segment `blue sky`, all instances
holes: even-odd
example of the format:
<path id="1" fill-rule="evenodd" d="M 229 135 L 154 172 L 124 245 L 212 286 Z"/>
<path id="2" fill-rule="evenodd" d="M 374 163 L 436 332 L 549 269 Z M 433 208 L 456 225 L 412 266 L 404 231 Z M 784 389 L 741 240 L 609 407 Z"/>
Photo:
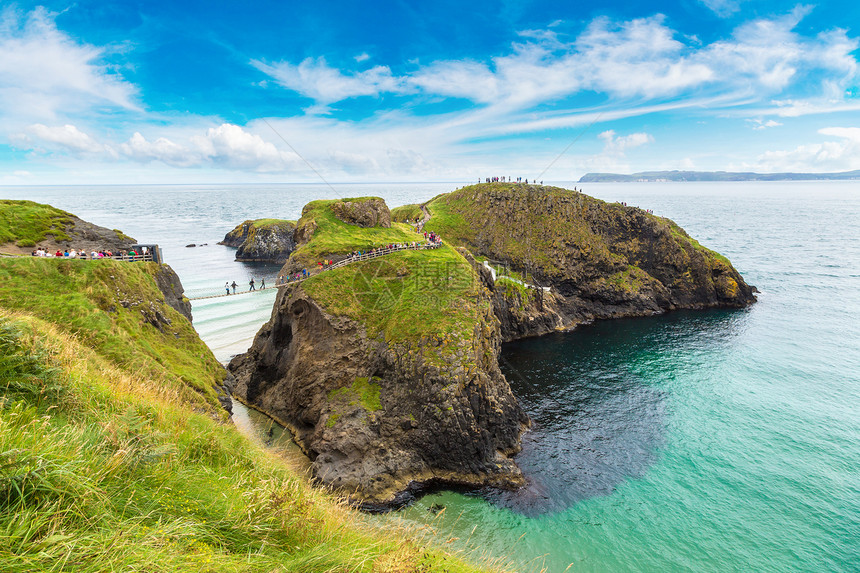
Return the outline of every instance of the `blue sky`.
<path id="1" fill-rule="evenodd" d="M 313 168 L 330 181 L 469 181 L 494 174 L 568 181 L 591 171 L 629 172 L 668 169 L 829 172 L 860 169 L 860 3 L 853 1 L 812 4 L 755 0 L 605 1 L 591 8 L 584 3 L 550 1 L 316 2 L 96 2 L 17 2 L 0 8 L 0 184 L 275 182 L 319 181 Z"/>

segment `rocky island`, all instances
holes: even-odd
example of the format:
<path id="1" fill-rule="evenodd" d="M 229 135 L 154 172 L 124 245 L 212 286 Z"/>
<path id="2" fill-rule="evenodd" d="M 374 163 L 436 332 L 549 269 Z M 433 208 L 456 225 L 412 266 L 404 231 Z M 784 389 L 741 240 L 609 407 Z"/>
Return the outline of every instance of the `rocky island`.
<path id="1" fill-rule="evenodd" d="M 250 262 L 267 262 L 283 264 L 295 248 L 294 234 L 295 230 L 295 221 L 275 219 L 245 220 L 226 235 L 219 244 L 237 248 L 235 260 Z"/>
<path id="2" fill-rule="evenodd" d="M 398 212 L 393 219 L 412 219 L 425 210 L 431 216 L 424 229 L 445 238 L 441 248 L 396 251 L 383 257 L 359 261 L 285 285 L 279 291 L 269 322 L 261 329 L 249 351 L 232 359 L 229 368 L 236 378 L 235 396 L 289 427 L 310 459 L 316 479 L 349 495 L 355 503 L 367 509 L 390 508 L 408 500 L 415 491 L 434 483 L 518 488 L 525 480 L 513 460 L 529 422 L 497 366 L 501 342 L 571 328 L 589 320 L 654 314 L 680 308 L 743 307 L 755 301 L 754 291 L 724 257 L 702 246 L 671 221 L 634 208 L 611 204 L 565 189 L 531 185 L 494 183 L 473 185 Z M 425 240 L 409 224 L 393 223 L 390 210 L 379 197 L 310 202 L 304 209 L 294 235 L 296 246 L 282 272 L 286 273 L 386 245 L 407 245 Z"/>

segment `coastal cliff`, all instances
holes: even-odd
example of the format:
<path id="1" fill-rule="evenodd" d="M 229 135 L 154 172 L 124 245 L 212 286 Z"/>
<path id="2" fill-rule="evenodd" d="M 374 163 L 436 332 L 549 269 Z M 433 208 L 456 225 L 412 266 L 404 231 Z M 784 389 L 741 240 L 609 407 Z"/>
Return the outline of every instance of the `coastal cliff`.
<path id="1" fill-rule="evenodd" d="M 296 247 L 294 236 L 296 226 L 294 221 L 274 219 L 245 220 L 226 235 L 219 244 L 237 248 L 235 260 L 240 261 L 269 262 L 283 264 Z"/>
<path id="2" fill-rule="evenodd" d="M 477 256 L 492 260 L 506 268 L 522 283 L 550 288 L 549 292 L 506 288 L 521 305 L 543 306 L 543 312 L 559 316 L 562 326 L 568 328 L 589 320 L 656 314 L 671 310 L 717 307 L 744 307 L 755 301 L 754 287 L 749 286 L 726 258 L 702 246 L 671 220 L 653 215 L 641 209 L 598 200 L 581 193 L 548 186 L 497 183 L 473 185 L 436 198 L 426 205 L 432 216 L 425 228 L 437 232 L 449 241 L 467 248 Z M 528 333 L 532 327 L 521 324 L 512 330 Z M 546 332 L 539 321 L 534 334 Z M 529 322 L 535 322 L 533 313 Z"/>
<path id="3" fill-rule="evenodd" d="M 404 250 L 316 273 L 316 260 L 341 261 L 355 251 L 425 240 L 409 225 L 395 222 L 381 198 L 316 201 L 305 206 L 295 234 L 298 244 L 281 274 L 311 267 L 312 277 L 280 288 L 269 322 L 260 330 L 248 352 L 234 358 L 228 367 L 236 379 L 235 396 L 289 427 L 312 462 L 314 477 L 345 494 L 367 510 L 396 506 L 428 484 L 519 487 L 524 478 L 512 459 L 529 422 L 497 366 L 501 342 L 566 329 L 593 319 L 654 314 L 678 308 L 742 307 L 755 301 L 753 291 L 725 258 L 701 246 L 672 222 L 637 209 L 606 203 L 569 190 L 522 185 L 482 184 L 437 197 L 424 206 L 432 216 L 424 229 L 441 234 L 447 244 L 432 249 Z M 405 220 L 418 213 L 411 205 Z"/>
<path id="4" fill-rule="evenodd" d="M 312 458 L 315 478 L 350 495 L 355 502 L 368 509 L 388 507 L 408 500 L 412 492 L 430 483 L 517 487 L 523 484 L 522 474 L 510 458 L 519 450 L 519 437 L 529 423 L 496 364 L 502 337 L 493 311 L 492 294 L 463 255 L 446 246 L 434 249 L 400 252 L 321 273 L 305 281 L 280 290 L 269 322 L 259 331 L 250 350 L 231 361 L 229 368 L 237 380 L 235 396 L 290 427 L 303 450 Z M 406 225 L 368 227 L 366 235 L 337 216 L 339 202 L 313 202 L 299 222 L 300 229 L 315 219 L 314 240 L 352 251 L 384 237 L 418 240 Z M 376 199 L 377 222 L 390 222 L 385 205 Z M 296 251 L 297 258 L 322 246 L 310 240 Z M 360 203 L 355 212 L 370 206 L 369 200 L 351 200 Z"/>

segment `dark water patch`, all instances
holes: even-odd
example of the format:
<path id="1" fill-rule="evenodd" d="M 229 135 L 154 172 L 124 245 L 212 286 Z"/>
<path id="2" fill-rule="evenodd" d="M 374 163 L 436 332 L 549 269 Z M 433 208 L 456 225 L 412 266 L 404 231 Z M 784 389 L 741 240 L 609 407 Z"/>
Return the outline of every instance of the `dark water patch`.
<path id="1" fill-rule="evenodd" d="M 691 353 L 710 352 L 741 331 L 746 311 L 678 312 L 656 317 L 598 322 L 569 333 L 560 333 L 506 344 L 502 349 L 501 366 L 514 392 L 533 421 L 533 430 L 524 436 L 523 450 L 515 459 L 530 481 L 527 487 L 515 492 L 485 489 L 476 493 L 493 503 L 527 515 L 561 511 L 587 498 L 610 495 L 621 482 L 643 476 L 658 459 L 665 442 L 670 412 L 668 390 L 661 383 L 687 367 Z"/>

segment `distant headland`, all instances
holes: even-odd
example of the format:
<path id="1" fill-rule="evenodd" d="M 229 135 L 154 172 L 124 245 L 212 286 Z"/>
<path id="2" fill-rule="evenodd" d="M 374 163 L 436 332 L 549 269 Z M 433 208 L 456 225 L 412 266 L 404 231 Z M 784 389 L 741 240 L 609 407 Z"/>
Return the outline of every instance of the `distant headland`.
<path id="1" fill-rule="evenodd" d="M 681 182 L 704 181 L 805 181 L 828 180 L 860 180 L 860 170 L 834 173 L 767 173 L 712 171 L 674 171 L 649 171 L 630 174 L 602 173 L 587 173 L 579 179 L 579 183 L 604 182 Z"/>

